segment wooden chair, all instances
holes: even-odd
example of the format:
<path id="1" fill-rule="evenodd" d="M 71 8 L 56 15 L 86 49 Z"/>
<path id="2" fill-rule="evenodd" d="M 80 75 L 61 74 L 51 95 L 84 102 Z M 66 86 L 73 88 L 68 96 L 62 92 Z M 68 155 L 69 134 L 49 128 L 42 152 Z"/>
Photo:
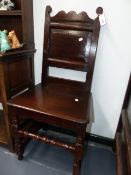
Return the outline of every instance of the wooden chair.
<path id="1" fill-rule="evenodd" d="M 50 14 L 52 10 L 50 6 L 47 6 L 46 9 L 45 19 L 44 40 L 43 63 L 42 76 L 42 82 L 20 95 L 12 99 L 8 102 L 9 112 L 11 117 L 13 130 L 13 134 L 15 141 L 15 150 L 18 155 L 18 159 L 22 160 L 25 146 L 29 139 L 35 139 L 46 143 L 55 145 L 66 149 L 74 153 L 73 175 L 80 175 L 80 167 L 83 154 L 83 149 L 87 123 L 89 123 L 89 108 L 88 110 L 90 95 L 91 85 L 96 53 L 98 40 L 100 28 L 99 18 L 99 14 L 102 14 L 103 10 L 101 7 L 97 8 L 97 18 L 93 20 L 84 12 L 77 14 L 73 11 L 71 11 L 67 14 L 63 11 L 61 11 L 51 18 Z M 76 143 L 65 143 L 61 141 L 50 138 L 44 135 L 39 135 L 38 131 L 46 125 L 52 125 L 63 128 L 71 130 L 76 134 Z M 87 72 L 86 78 L 85 82 L 74 81 L 60 78 L 56 78 L 49 76 L 49 67 L 54 67 L 74 70 Z"/>

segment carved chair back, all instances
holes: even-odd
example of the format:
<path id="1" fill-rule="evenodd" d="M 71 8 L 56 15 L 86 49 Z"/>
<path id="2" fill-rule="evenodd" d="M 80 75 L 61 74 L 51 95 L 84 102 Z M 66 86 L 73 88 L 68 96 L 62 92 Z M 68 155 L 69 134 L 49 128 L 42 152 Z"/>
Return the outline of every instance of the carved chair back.
<path id="1" fill-rule="evenodd" d="M 50 6 L 47 6 L 46 10 L 45 19 L 44 39 L 43 58 L 42 82 L 46 82 L 49 77 L 49 67 L 54 67 L 74 70 L 86 72 L 86 76 L 85 85 L 87 85 L 90 90 L 92 78 L 95 60 L 96 53 L 99 34 L 100 29 L 99 16 L 95 19 L 94 20 L 90 18 L 89 17 L 86 12 L 82 12 L 78 14 L 77 15 L 75 11 L 71 11 L 68 13 L 63 12 L 65 11 L 61 11 L 54 16 L 52 18 L 50 15 L 52 10 Z M 97 10 L 97 14 L 101 14 L 103 12 L 102 8 L 99 7 Z"/>

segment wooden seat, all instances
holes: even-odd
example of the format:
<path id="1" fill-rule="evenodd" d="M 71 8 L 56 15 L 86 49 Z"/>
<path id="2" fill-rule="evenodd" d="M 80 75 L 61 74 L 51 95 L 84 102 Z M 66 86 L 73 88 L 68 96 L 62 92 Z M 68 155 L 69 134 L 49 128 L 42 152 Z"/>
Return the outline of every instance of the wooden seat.
<path id="1" fill-rule="evenodd" d="M 74 88 L 74 86 L 67 86 L 68 83 L 64 84 L 66 85 L 56 82 L 58 83 L 49 83 L 45 86 L 44 87 L 40 84 L 37 85 L 32 89 L 12 100 L 11 102 L 15 107 L 15 105 L 20 108 L 22 107 L 31 111 L 36 111 L 36 112 L 48 115 L 48 118 L 53 116 L 57 118 L 65 120 L 69 122 L 76 123 L 81 123 L 85 124 L 89 121 L 89 117 L 87 107 L 87 102 L 89 93 L 85 89 L 83 92 L 82 87 L 78 87 L 78 89 Z"/>
<path id="2" fill-rule="evenodd" d="M 89 122 L 90 118 L 89 112 L 89 108 L 91 93 L 91 85 L 95 60 L 98 39 L 100 28 L 99 19 L 98 15 L 94 20 L 89 18 L 85 11 L 78 14 L 72 11 L 66 14 L 64 11 L 59 12 L 59 13 L 52 17 L 50 15 L 51 11 L 51 7 L 47 6 L 46 11 L 45 19 L 44 42 L 43 60 L 42 79 L 41 83 L 29 89 L 25 92 L 18 96 L 12 99 L 8 102 L 9 112 L 12 122 L 13 134 L 15 142 L 15 149 L 19 159 L 21 160 L 23 158 L 23 154 L 26 143 L 31 139 L 35 139 L 46 143 L 55 145 L 69 150 L 74 153 L 73 175 L 80 175 L 80 167 L 83 154 L 84 141 L 86 133 L 86 127 Z M 44 128 L 49 125 L 71 130 L 75 133 L 76 139 L 76 143 L 67 143 L 49 137 L 45 135 L 40 135 L 39 130 Z M 86 78 L 85 82 L 71 80 L 53 77 L 49 76 L 49 67 L 54 67 L 82 71 L 86 73 Z M 101 14 L 103 10 L 99 7 L 97 10 L 97 14 Z"/>

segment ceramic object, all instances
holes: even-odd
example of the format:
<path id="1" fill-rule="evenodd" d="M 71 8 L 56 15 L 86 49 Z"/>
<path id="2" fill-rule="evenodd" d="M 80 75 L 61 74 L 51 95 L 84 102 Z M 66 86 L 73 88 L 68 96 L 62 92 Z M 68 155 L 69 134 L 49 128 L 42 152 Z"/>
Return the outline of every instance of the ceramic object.
<path id="1" fill-rule="evenodd" d="M 20 48 L 21 46 L 20 42 L 19 41 L 19 40 L 16 35 L 15 30 L 13 30 L 9 32 L 8 38 L 10 43 L 11 43 L 11 47 L 14 48 Z"/>
<path id="2" fill-rule="evenodd" d="M 7 35 L 7 31 L 5 29 L 4 31 L 0 31 L 0 51 L 5 51 L 11 49 L 11 47 L 9 43 Z"/>
<path id="3" fill-rule="evenodd" d="M 14 8 L 14 3 L 10 0 L 1 0 L 0 3 L 0 10 L 13 10 Z"/>

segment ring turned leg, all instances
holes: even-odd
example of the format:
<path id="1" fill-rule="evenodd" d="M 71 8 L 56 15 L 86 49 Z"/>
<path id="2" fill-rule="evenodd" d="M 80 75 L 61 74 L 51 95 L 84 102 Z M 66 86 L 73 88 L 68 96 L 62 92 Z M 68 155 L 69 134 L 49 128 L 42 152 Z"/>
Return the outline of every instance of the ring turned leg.
<path id="1" fill-rule="evenodd" d="M 74 158 L 73 171 L 73 175 L 80 175 L 81 163 L 83 156 L 83 152 L 84 148 L 83 144 L 84 142 L 84 138 L 80 137 L 78 137 L 76 142 L 76 146 Z"/>
<path id="2" fill-rule="evenodd" d="M 18 156 L 18 160 L 22 160 L 23 158 L 24 149 L 22 145 L 21 140 L 23 138 L 19 137 L 18 132 L 18 128 L 19 126 L 17 117 L 14 115 L 14 117 L 12 121 L 13 132 L 15 143 L 15 151 Z"/>
<path id="3" fill-rule="evenodd" d="M 81 163 L 81 161 L 75 161 L 73 167 L 73 175 L 80 175 Z"/>
<path id="4" fill-rule="evenodd" d="M 18 160 L 22 160 L 23 158 L 24 149 L 19 141 L 17 140 L 15 144 L 15 149 L 16 153 L 18 156 Z M 18 138 L 17 137 L 17 139 L 18 139 Z"/>

